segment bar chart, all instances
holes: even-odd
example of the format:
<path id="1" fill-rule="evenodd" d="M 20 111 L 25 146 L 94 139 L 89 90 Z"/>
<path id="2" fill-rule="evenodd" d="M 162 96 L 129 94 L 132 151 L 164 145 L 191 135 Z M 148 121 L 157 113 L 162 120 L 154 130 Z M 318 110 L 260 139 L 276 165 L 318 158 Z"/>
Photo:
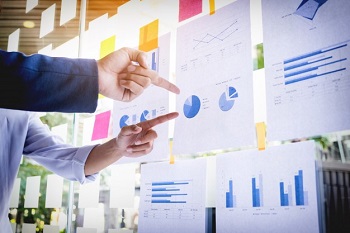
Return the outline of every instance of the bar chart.
<path id="1" fill-rule="evenodd" d="M 315 159 L 315 145 L 313 141 L 297 143 L 286 145 L 270 147 L 264 151 L 241 151 L 224 154 L 217 157 L 217 191 L 216 200 L 217 232 L 254 232 L 259 226 L 259 231 L 264 228 L 263 232 L 306 232 L 318 232 L 319 226 L 318 204 L 316 180 Z M 279 226 L 274 229 L 270 226 Z"/>
<path id="2" fill-rule="evenodd" d="M 190 232 L 205 232 L 205 198 L 206 188 L 205 184 L 206 166 L 206 160 L 201 159 L 194 161 L 178 161 L 174 164 L 164 163 L 152 163 L 141 165 L 140 205 L 139 210 L 139 227 L 138 232 Z"/>

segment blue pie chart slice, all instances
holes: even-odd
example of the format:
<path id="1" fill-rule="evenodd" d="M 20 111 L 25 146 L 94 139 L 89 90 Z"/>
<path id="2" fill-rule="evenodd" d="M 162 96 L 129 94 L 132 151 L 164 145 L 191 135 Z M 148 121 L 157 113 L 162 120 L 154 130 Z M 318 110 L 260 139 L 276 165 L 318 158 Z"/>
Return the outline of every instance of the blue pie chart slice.
<path id="1" fill-rule="evenodd" d="M 129 125 L 128 123 L 129 119 L 129 116 L 127 115 L 123 115 L 120 120 L 119 122 L 120 128 L 122 128 Z"/>
<path id="2" fill-rule="evenodd" d="M 201 105 L 200 98 L 195 95 L 190 96 L 192 97 L 187 98 L 184 104 L 183 109 L 184 114 L 187 118 L 191 118 L 195 117 L 198 113 L 200 109 Z"/>
<path id="3" fill-rule="evenodd" d="M 148 110 L 147 110 L 143 111 L 143 112 L 140 118 L 140 122 L 142 122 L 150 119 L 150 114 Z"/>
<path id="4" fill-rule="evenodd" d="M 229 111 L 234 106 L 235 100 L 238 96 L 238 94 L 235 88 L 234 87 L 230 87 L 229 86 L 228 91 L 227 95 L 226 92 L 222 93 L 219 100 L 219 106 L 222 111 Z"/>

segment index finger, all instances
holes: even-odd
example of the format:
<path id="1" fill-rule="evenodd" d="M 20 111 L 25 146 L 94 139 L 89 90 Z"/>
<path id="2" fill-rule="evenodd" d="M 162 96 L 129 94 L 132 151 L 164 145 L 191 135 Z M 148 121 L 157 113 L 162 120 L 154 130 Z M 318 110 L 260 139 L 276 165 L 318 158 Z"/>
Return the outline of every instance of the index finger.
<path id="1" fill-rule="evenodd" d="M 180 93 L 180 89 L 175 85 L 167 80 L 157 75 L 158 76 L 153 76 L 149 77 L 151 78 L 152 85 L 153 84 L 159 87 L 163 88 L 176 94 L 178 94 Z"/>
<path id="2" fill-rule="evenodd" d="M 175 112 L 173 112 L 155 118 L 150 120 L 145 121 L 138 124 L 141 128 L 151 128 L 155 126 L 171 120 L 176 118 L 177 116 L 178 118 L 179 113 Z"/>

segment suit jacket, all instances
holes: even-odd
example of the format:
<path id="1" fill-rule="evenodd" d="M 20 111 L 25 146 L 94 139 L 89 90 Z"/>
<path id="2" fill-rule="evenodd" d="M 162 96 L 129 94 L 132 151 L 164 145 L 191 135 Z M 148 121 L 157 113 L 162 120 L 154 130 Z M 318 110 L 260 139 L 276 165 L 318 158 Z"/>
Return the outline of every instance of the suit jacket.
<path id="1" fill-rule="evenodd" d="M 0 107 L 13 109 L 35 111 L 42 111 L 47 112 L 51 111 L 64 112 L 93 112 L 96 110 L 98 95 L 98 73 L 97 64 L 94 59 L 78 59 L 51 57 L 38 54 L 27 56 L 18 52 L 7 52 L 0 50 Z"/>

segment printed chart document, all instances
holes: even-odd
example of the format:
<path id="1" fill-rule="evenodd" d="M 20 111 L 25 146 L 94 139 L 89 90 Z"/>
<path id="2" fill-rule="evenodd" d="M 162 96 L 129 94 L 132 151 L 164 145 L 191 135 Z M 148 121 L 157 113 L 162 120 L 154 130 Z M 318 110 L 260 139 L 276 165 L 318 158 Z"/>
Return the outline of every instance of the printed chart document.
<path id="1" fill-rule="evenodd" d="M 190 22 L 178 28 L 177 35 L 177 50 L 176 73 L 177 84 L 181 90 L 181 94 L 177 96 L 177 110 L 181 115 L 175 120 L 174 141 L 174 153 L 189 153 L 242 146 L 253 145 L 255 139 L 253 97 L 252 72 L 250 17 L 250 1 L 239 0 L 218 10 L 212 15 L 206 15 Z"/>
<path id="2" fill-rule="evenodd" d="M 136 124 L 140 122 L 152 119 L 169 112 L 169 92 L 162 88 L 152 85 L 144 90 L 143 94 L 129 103 L 117 101 L 114 102 L 113 111 L 113 135 L 117 137 L 122 127 L 129 125 Z M 158 136 L 154 143 L 152 152 L 144 156 L 136 158 L 130 158 L 124 157 L 116 163 L 122 163 L 145 162 L 162 160 L 169 157 L 169 146 L 168 133 L 169 125 L 165 123 L 154 127 L 155 130 Z M 159 38 L 158 44 L 159 48 L 153 50 L 148 53 L 149 67 L 158 72 L 161 77 L 168 78 L 169 74 L 170 39 L 170 33 Z"/>
<path id="3" fill-rule="evenodd" d="M 264 47 L 266 78 L 268 140 L 283 140 L 313 136 L 335 131 L 346 130 L 350 129 L 350 30 L 347 22 L 350 22 L 350 1 L 346 0 L 331 1 L 327 0 L 318 1 L 312 0 L 293 0 L 281 2 L 277 0 L 263 0 L 262 4 Z"/>
<path id="4" fill-rule="evenodd" d="M 141 166 L 141 182 L 139 216 L 139 224 L 138 233 L 146 233 L 150 232 L 155 233 L 165 232 L 170 233 L 186 232 L 197 233 L 205 233 L 205 223 L 206 181 L 205 177 L 206 173 L 206 159 L 192 159 L 194 160 L 178 161 L 174 164 L 165 163 L 155 163 L 145 164 Z"/>
<path id="5" fill-rule="evenodd" d="M 247 232 L 278 233 L 280 232 L 291 233 L 297 232 L 302 233 L 319 233 L 319 221 L 316 185 L 315 152 L 316 154 L 315 143 L 312 141 L 284 145 L 269 148 L 263 151 L 249 150 L 229 153 L 217 156 L 217 188 L 216 211 L 216 222 L 217 232 Z"/>

